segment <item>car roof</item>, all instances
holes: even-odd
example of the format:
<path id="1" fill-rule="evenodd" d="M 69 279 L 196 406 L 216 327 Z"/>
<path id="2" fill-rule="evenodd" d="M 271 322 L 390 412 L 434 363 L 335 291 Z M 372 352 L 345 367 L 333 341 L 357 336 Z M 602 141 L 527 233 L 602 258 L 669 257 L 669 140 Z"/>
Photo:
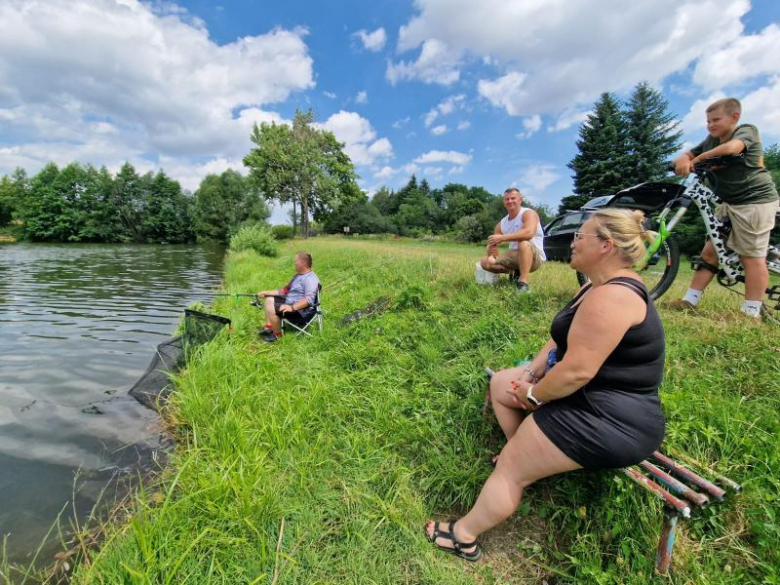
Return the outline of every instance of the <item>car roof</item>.
<path id="1" fill-rule="evenodd" d="M 602 195 L 594 198 L 585 203 L 580 209 L 583 210 L 593 210 L 601 208 L 606 206 L 616 195 Z"/>

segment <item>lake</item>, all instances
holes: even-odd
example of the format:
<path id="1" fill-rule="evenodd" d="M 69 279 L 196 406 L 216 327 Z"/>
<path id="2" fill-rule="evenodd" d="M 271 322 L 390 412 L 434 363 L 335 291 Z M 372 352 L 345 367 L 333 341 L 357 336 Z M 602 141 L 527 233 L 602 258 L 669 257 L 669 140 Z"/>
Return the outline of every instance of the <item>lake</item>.
<path id="1" fill-rule="evenodd" d="M 140 405 L 126 393 L 148 366 L 157 344 L 170 337 L 184 308 L 193 301 L 206 299 L 221 282 L 223 247 L 80 244 L 16 244 L 0 246 L 0 546 L 4 537 L 9 558 L 15 563 L 29 563 L 59 514 L 65 528 L 75 519 L 83 520 L 101 499 L 111 502 L 119 478 L 137 476 L 138 470 L 150 467 L 163 443 L 156 413 Z M 50 540 L 38 562 L 47 562 L 56 544 Z"/>

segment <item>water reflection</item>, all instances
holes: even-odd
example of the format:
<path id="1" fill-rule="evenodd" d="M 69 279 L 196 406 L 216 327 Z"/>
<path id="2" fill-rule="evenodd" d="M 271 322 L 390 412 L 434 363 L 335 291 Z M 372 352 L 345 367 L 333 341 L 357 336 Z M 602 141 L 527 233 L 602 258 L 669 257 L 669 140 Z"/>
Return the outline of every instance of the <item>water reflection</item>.
<path id="1" fill-rule="evenodd" d="M 146 368 L 156 344 L 169 336 L 183 308 L 194 300 L 206 298 L 220 281 L 223 249 L 186 246 L 46 245 L 21 244 L 0 246 L 0 538 L 9 533 L 9 552 L 14 560 L 21 563 L 38 544 L 61 509 L 71 500 L 77 470 L 81 470 L 75 504 L 80 514 L 88 513 L 108 480 L 119 470 L 131 470 L 148 461 L 157 444 L 156 416 L 125 395 L 127 390 Z"/>

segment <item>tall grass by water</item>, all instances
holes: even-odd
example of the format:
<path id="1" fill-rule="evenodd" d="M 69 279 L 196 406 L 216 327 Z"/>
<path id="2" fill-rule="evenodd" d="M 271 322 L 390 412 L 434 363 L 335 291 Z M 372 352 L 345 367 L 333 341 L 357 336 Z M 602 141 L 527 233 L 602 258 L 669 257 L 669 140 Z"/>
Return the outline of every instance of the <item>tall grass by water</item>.
<path id="1" fill-rule="evenodd" d="M 502 446 L 498 425 L 482 416 L 486 363 L 496 369 L 533 355 L 546 340 L 551 319 L 577 289 L 574 273 L 567 266 L 549 262 L 532 277 L 533 294 L 522 296 L 511 286 L 481 287 L 474 283 L 474 263 L 482 251 L 475 247 L 402 241 L 321 238 L 284 244 L 279 258 L 263 258 L 250 251 L 230 255 L 224 283 L 228 292 L 248 292 L 282 286 L 292 273 L 292 254 L 301 248 L 311 252 L 324 288 L 325 329 L 310 339 L 286 335 L 278 344 L 263 344 L 255 334 L 263 315 L 244 301 L 218 300 L 213 311 L 233 318 L 233 331 L 210 343 L 182 375 L 166 416 L 180 442 L 161 484 L 142 490 L 129 507 L 127 520 L 108 527 L 102 549 L 89 551 L 71 580 L 77 584 L 444 583 L 641 583 L 666 580 L 653 576 L 654 554 L 662 516 L 660 504 L 613 472 L 579 472 L 542 481 L 528 489 L 516 517 L 484 536 L 485 560 L 473 565 L 436 551 L 423 537 L 425 518 L 456 516 L 469 508 L 490 472 L 486 459 Z M 668 422 L 666 448 L 685 452 L 744 485 L 744 493 L 683 523 L 675 550 L 671 583 L 778 583 L 780 528 L 777 516 L 780 482 L 778 435 L 780 338 L 776 325 L 752 326 L 728 318 L 740 302 L 726 291 L 712 289 L 695 316 L 661 310 L 667 337 L 666 377 L 661 393 Z M 387 294 L 392 300 L 389 310 L 339 328 L 340 318 Z M 688 283 L 682 274 L 667 298 L 675 298 Z"/>

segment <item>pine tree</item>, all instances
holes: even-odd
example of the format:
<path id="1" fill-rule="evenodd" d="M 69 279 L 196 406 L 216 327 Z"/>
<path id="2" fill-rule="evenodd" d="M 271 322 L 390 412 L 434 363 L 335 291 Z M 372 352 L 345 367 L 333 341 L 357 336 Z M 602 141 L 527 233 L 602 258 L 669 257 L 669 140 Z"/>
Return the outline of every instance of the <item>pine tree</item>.
<path id="1" fill-rule="evenodd" d="M 625 116 L 628 127 L 627 132 L 627 140 L 629 163 L 626 168 L 631 171 L 630 178 L 632 184 L 662 179 L 666 172 L 667 162 L 673 154 L 680 150 L 682 132 L 679 128 L 679 122 L 668 110 L 669 105 L 661 93 L 646 82 L 638 83 L 627 105 Z"/>
<path id="2" fill-rule="evenodd" d="M 578 206 L 595 196 L 614 193 L 631 184 L 630 174 L 626 171 L 630 158 L 627 153 L 627 124 L 616 96 L 605 92 L 596 103 L 593 110 L 580 128 L 577 144 L 579 152 L 568 165 L 574 172 L 574 190 L 577 197 L 566 197 L 567 207 Z"/>

